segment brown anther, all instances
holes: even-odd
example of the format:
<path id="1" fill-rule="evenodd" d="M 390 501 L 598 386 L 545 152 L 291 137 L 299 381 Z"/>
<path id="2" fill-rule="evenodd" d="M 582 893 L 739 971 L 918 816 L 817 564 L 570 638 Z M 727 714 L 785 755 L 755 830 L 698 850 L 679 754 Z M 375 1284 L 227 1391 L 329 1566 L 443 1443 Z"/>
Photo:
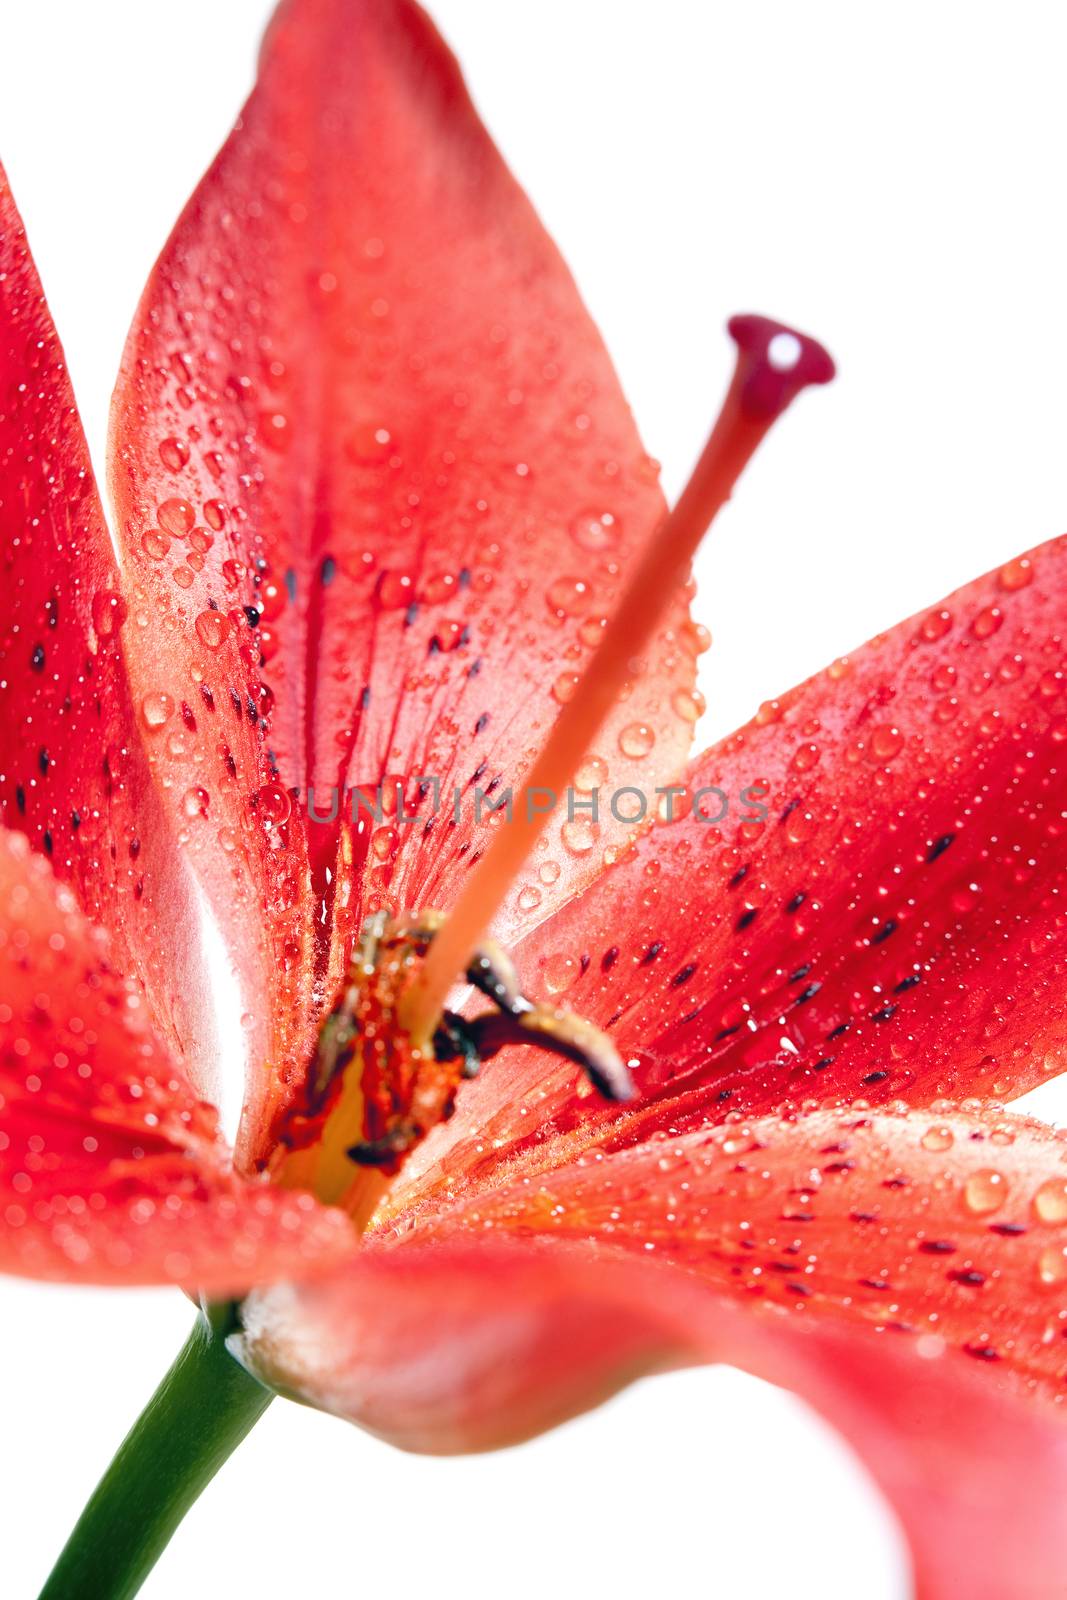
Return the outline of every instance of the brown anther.
<path id="1" fill-rule="evenodd" d="M 475 952 L 466 973 L 467 979 L 498 1009 L 471 1020 L 446 1010 L 428 1046 L 416 1045 L 398 1022 L 400 1003 L 445 918 L 433 910 L 392 921 L 383 914 L 367 919 L 337 1003 L 323 1026 L 301 1102 L 289 1110 L 278 1133 L 280 1156 L 274 1175 L 278 1181 L 311 1186 L 325 1200 L 355 1204 L 360 1170 L 374 1169 L 384 1177 L 395 1175 L 412 1149 L 438 1124 L 451 1117 L 460 1084 L 507 1044 L 533 1045 L 579 1065 L 597 1091 L 611 1100 L 627 1100 L 634 1094 L 627 1071 L 610 1040 L 585 1019 L 525 997 L 510 957 L 492 942 L 484 942 Z"/>
<path id="2" fill-rule="evenodd" d="M 581 1016 L 541 1003 L 528 1004 L 526 1009 L 511 1015 L 488 1014 L 467 1025 L 480 1059 L 487 1060 L 507 1044 L 522 1044 L 538 1046 L 577 1064 L 600 1094 L 611 1101 L 622 1102 L 633 1099 L 634 1089 L 628 1072 L 613 1044 L 604 1033 Z"/>

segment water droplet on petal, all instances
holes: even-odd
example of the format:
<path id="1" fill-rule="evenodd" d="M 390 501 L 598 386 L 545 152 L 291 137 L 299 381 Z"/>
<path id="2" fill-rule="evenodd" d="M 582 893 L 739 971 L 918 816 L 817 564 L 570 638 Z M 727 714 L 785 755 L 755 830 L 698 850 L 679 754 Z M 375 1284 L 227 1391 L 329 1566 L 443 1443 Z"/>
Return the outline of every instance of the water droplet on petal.
<path id="1" fill-rule="evenodd" d="M 218 649 L 231 632 L 231 624 L 227 616 L 220 612 L 208 608 L 197 616 L 195 624 L 198 635 L 205 646 L 212 650 Z"/>
<path id="2" fill-rule="evenodd" d="M 380 424 L 369 423 L 356 426 L 347 438 L 345 449 L 353 461 L 362 465 L 383 465 L 395 448 L 390 431 Z"/>
<path id="3" fill-rule="evenodd" d="M 256 797 L 258 814 L 266 822 L 279 827 L 291 816 L 292 804 L 290 796 L 284 788 L 276 784 L 268 784 L 259 789 Z"/>
<path id="4" fill-rule="evenodd" d="M 177 537 L 182 538 L 191 531 L 196 521 L 193 507 L 185 500 L 178 498 L 169 498 L 158 505 L 156 515 L 158 524 L 165 532 Z"/>
<path id="5" fill-rule="evenodd" d="M 920 627 L 920 635 L 926 642 L 934 642 L 945 636 L 952 627 L 952 614 L 947 610 L 942 608 L 931 612 L 925 617 Z"/>
<path id="6" fill-rule="evenodd" d="M 210 797 L 207 790 L 200 786 L 195 786 L 187 790 L 183 798 L 183 809 L 186 816 L 190 819 L 207 816 Z"/>
<path id="7" fill-rule="evenodd" d="M 571 854 L 581 855 L 591 851 L 599 835 L 599 825 L 587 819 L 577 818 L 563 824 L 561 831 L 561 838 L 564 845 Z"/>
<path id="8" fill-rule="evenodd" d="M 578 769 L 574 778 L 574 786 L 579 792 L 587 793 L 604 785 L 609 778 L 609 768 L 606 761 L 595 755 L 589 757 Z"/>
<path id="9" fill-rule="evenodd" d="M 980 1169 L 971 1174 L 964 1183 L 963 1198 L 967 1209 L 978 1215 L 988 1214 L 1000 1208 L 1007 1198 L 1008 1186 L 1002 1174 L 994 1169 Z"/>
<path id="10" fill-rule="evenodd" d="M 986 639 L 999 630 L 1004 620 L 1003 613 L 998 606 L 989 606 L 980 611 L 971 622 L 971 632 L 977 639 Z"/>
<path id="11" fill-rule="evenodd" d="M 932 1151 L 942 1151 L 951 1147 L 954 1141 L 954 1136 L 951 1128 L 944 1125 L 932 1125 L 923 1135 L 920 1141 L 923 1148 Z"/>
<path id="12" fill-rule="evenodd" d="M 870 750 L 873 757 L 880 762 L 889 762 L 900 752 L 904 744 L 904 739 L 900 729 L 893 725 L 884 724 L 873 728 L 870 737 Z"/>
<path id="13" fill-rule="evenodd" d="M 690 724 L 695 724 L 706 708 L 706 703 L 702 694 L 697 691 L 677 690 L 672 697 L 672 706 L 677 715 L 684 721 Z"/>
<path id="14" fill-rule="evenodd" d="M 414 580 L 409 573 L 394 571 L 387 571 L 382 573 L 378 588 L 378 595 L 381 606 L 386 609 L 396 609 L 409 606 L 414 598 Z"/>
<path id="15" fill-rule="evenodd" d="M 146 695 L 142 701 L 142 716 L 145 723 L 149 728 L 158 728 L 164 725 L 174 711 L 174 700 L 162 690 Z"/>
<path id="16" fill-rule="evenodd" d="M 94 629 L 100 638 L 112 638 L 123 625 L 128 615 L 127 603 L 118 593 L 108 590 L 101 590 L 94 595 L 92 603 L 92 616 Z"/>
<path id="17" fill-rule="evenodd" d="M 1067 1248 L 1053 1246 L 1042 1252 L 1038 1261 L 1038 1275 L 1041 1282 L 1048 1285 L 1061 1283 L 1067 1275 Z"/>
<path id="18" fill-rule="evenodd" d="M 177 472 L 188 463 L 190 453 L 188 445 L 176 437 L 172 436 L 162 440 L 159 446 L 159 456 L 164 466 L 170 471 Z"/>
<path id="19" fill-rule="evenodd" d="M 547 992 L 554 995 L 565 992 L 574 982 L 578 972 L 578 966 L 574 959 L 562 954 L 555 954 L 546 959 L 543 969 L 543 981 Z"/>
<path id="20" fill-rule="evenodd" d="M 577 545 L 584 550 L 596 553 L 612 549 L 618 544 L 621 531 L 615 515 L 608 511 L 585 510 L 575 517 L 571 524 L 571 533 Z"/>
<path id="21" fill-rule="evenodd" d="M 371 838 L 371 849 L 376 860 L 383 863 L 389 860 L 395 849 L 399 838 L 397 830 L 390 826 L 383 826 L 374 831 Z"/>
<path id="22" fill-rule="evenodd" d="M 167 554 L 171 545 L 171 540 L 168 535 L 158 530 L 152 529 L 144 534 L 141 541 L 142 549 L 152 560 L 161 561 Z"/>
<path id="23" fill-rule="evenodd" d="M 1034 574 L 1032 561 L 1026 557 L 1019 557 L 1009 562 L 1000 569 L 998 576 L 1000 587 L 1009 592 L 1017 591 L 1026 587 L 1032 582 Z"/>
<path id="24" fill-rule="evenodd" d="M 1043 1184 L 1036 1192 L 1033 1199 L 1033 1210 L 1041 1222 L 1052 1224 L 1057 1224 L 1067 1221 L 1067 1181 L 1052 1179 Z"/>
<path id="25" fill-rule="evenodd" d="M 592 602 L 592 587 L 586 578 L 578 576 L 565 576 L 553 581 L 546 593 L 546 600 L 550 610 L 559 617 L 576 617 L 587 613 Z"/>
<path id="26" fill-rule="evenodd" d="M 654 746 L 656 737 L 653 729 L 647 723 L 635 722 L 627 725 L 621 730 L 618 736 L 619 747 L 623 754 L 632 759 L 639 759 L 647 756 Z"/>

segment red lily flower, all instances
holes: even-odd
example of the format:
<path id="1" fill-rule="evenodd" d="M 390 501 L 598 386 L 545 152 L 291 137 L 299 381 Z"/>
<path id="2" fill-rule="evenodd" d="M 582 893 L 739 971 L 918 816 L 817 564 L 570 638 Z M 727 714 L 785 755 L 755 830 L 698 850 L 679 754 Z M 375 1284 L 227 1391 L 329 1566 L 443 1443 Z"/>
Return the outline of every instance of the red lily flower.
<path id="1" fill-rule="evenodd" d="M 648 1369 L 725 1360 L 805 1394 L 863 1451 L 910 1532 L 922 1594 L 1043 1592 L 1060 1572 L 1067 1190 L 1061 1137 L 999 1108 L 1067 1062 L 1063 999 L 1065 541 L 1043 545 L 836 663 L 686 767 L 701 637 L 676 593 L 574 780 L 578 792 L 682 786 L 693 801 L 639 835 L 616 814 L 558 811 L 495 922 L 530 992 L 559 997 L 613 1040 L 639 1092 L 627 1105 L 600 1101 L 576 1068 L 509 1042 L 473 1084 L 417 1077 L 390 984 L 412 941 L 374 950 L 362 995 L 383 1009 L 385 1062 L 317 1079 L 365 918 L 451 910 L 491 832 L 472 804 L 411 824 L 422 784 L 517 793 L 654 538 L 666 509 L 604 351 L 561 262 L 478 122 L 451 57 L 411 0 L 287 0 L 271 27 L 254 96 L 166 246 L 137 312 L 114 403 L 112 457 L 118 573 L 59 350 L 6 184 L 0 190 L 0 503 L 9 522 L 0 638 L 0 1203 L 4 1270 L 95 1283 L 177 1282 L 212 1299 L 240 1299 L 228 1347 L 255 1377 L 416 1450 L 486 1449 L 555 1424 Z M 235 1155 L 217 1130 L 214 1036 L 198 946 L 201 893 L 225 934 L 248 1021 L 250 1067 Z M 328 798 L 400 784 L 380 821 Z M 699 790 L 752 802 L 709 822 Z M 361 998 L 339 1020 L 367 1031 Z"/>

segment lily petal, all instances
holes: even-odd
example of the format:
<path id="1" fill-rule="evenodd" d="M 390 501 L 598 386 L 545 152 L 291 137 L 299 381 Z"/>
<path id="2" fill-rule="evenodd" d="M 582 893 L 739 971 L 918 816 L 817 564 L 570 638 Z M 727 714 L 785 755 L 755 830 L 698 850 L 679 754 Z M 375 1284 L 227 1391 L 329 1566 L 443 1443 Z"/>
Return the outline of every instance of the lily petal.
<path id="1" fill-rule="evenodd" d="M 980 1094 L 1002 1099 L 1023 1093 L 1067 1065 L 1067 914 L 1064 839 L 1067 828 L 1067 539 L 1058 539 L 1003 566 L 870 643 L 762 710 L 755 720 L 693 762 L 689 792 L 718 789 L 730 799 L 730 816 L 711 826 L 691 815 L 657 826 L 583 897 L 535 932 L 518 953 L 529 992 L 555 992 L 563 1004 L 608 1028 L 646 1100 L 642 1130 L 809 1100 L 905 1098 L 910 1105 Z M 530 1105 L 548 1129 L 584 1123 L 590 1132 L 616 1115 L 584 1100 L 572 1073 L 548 1077 L 529 1056 L 511 1055 L 464 1093 L 455 1123 L 417 1154 L 409 1182 L 451 1148 L 454 1168 L 465 1160 L 505 1161 L 528 1135 Z M 743 789 L 762 787 L 766 821 L 737 800 Z M 710 791 L 700 802 L 716 816 L 722 802 Z"/>
<path id="2" fill-rule="evenodd" d="M 0 168 L 0 641 L 0 823 L 23 832 L 72 888 L 90 919 L 108 927 L 115 960 L 127 971 L 140 970 L 161 1031 L 197 1074 L 204 1093 L 212 1088 L 213 1031 L 201 969 L 196 904 L 166 837 L 167 822 L 144 757 L 122 661 L 121 636 L 138 625 L 129 618 L 64 360 L 5 175 Z"/>
<path id="3" fill-rule="evenodd" d="M 233 949 L 258 1028 L 253 1052 L 274 1063 L 274 1080 L 256 1083 L 245 1135 L 254 1150 L 284 1081 L 306 1065 L 323 996 L 331 999 L 346 942 L 368 909 L 449 904 L 474 855 L 476 786 L 496 801 L 522 777 L 633 562 L 664 510 L 655 467 L 644 454 L 605 351 L 563 264 L 475 115 L 455 63 L 424 14 L 409 0 L 287 0 L 264 45 L 258 84 L 232 136 L 180 220 L 147 287 L 128 345 L 113 412 L 113 480 L 125 554 L 154 624 L 129 653 L 138 694 L 163 696 L 152 753 L 159 779 L 187 810 L 186 841 Z M 607 732 L 613 780 L 649 783 L 678 771 L 688 747 L 697 638 L 680 600 Z M 554 820 L 550 868 L 517 892 L 499 930 L 509 938 L 589 881 L 621 824 L 570 827 L 563 806 Z M 398 817 L 392 787 L 382 817 L 306 819 L 308 785 L 320 818 L 346 789 L 402 779 L 410 813 L 420 775 L 430 782 L 416 825 Z M 451 826 L 452 787 L 463 791 L 460 822 Z M 439 785 L 441 814 L 428 823 Z"/>
<path id="4" fill-rule="evenodd" d="M 46 860 L 32 853 L 24 835 L 0 831 L 0 1271 L 42 1278 L 108 1284 L 180 1283 L 216 1295 L 229 1295 L 257 1282 L 337 1263 L 353 1248 L 355 1238 L 345 1214 L 321 1207 L 310 1197 L 236 1179 L 212 1109 L 202 1102 L 150 1023 L 145 1002 L 134 982 L 118 977 L 108 962 L 105 936 L 85 921 L 69 888 L 58 884 Z"/>
<path id="5" fill-rule="evenodd" d="M 576 1135 L 559 1135 L 541 1147 L 545 1165 L 536 1175 L 521 1165 L 490 1185 L 403 1213 L 392 1207 L 378 1220 L 381 1228 L 452 1237 L 458 1228 L 589 1239 L 678 1262 L 731 1294 L 870 1329 L 925 1333 L 1056 1398 L 1067 1374 L 1067 1134 L 995 1108 L 977 1113 L 943 1104 L 931 1112 L 854 1106 L 797 1115 L 739 1119 L 618 1149 L 590 1146 Z"/>
<path id="6" fill-rule="evenodd" d="M 898 1513 L 909 1536 L 922 1600 L 949 1600 L 964 1591 L 980 1600 L 1055 1592 L 1067 1554 L 1062 1505 L 1067 1476 L 1067 1433 L 1053 1408 L 1004 1395 L 961 1357 L 920 1355 L 914 1343 L 891 1335 L 858 1337 L 780 1313 L 748 1314 L 679 1269 L 561 1240 L 506 1244 L 485 1240 L 365 1251 L 342 1272 L 300 1289 L 282 1285 L 253 1295 L 243 1306 L 244 1329 L 230 1347 L 260 1377 L 409 1449 L 442 1453 L 494 1447 L 546 1428 L 591 1405 L 641 1373 L 701 1362 L 727 1362 L 796 1392 L 824 1414 L 857 1449 Z"/>

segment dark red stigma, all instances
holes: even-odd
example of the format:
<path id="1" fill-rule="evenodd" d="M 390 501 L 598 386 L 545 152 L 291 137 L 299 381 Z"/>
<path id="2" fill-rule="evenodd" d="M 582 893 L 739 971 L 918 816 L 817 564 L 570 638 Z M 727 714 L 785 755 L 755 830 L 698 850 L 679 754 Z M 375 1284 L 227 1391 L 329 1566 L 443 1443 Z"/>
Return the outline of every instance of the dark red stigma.
<path id="1" fill-rule="evenodd" d="M 726 326 L 739 351 L 736 380 L 739 403 L 743 412 L 752 417 L 768 421 L 779 416 L 805 386 L 828 383 L 835 376 L 835 364 L 827 351 L 817 340 L 775 320 L 755 314 L 740 314 L 731 318 Z"/>

